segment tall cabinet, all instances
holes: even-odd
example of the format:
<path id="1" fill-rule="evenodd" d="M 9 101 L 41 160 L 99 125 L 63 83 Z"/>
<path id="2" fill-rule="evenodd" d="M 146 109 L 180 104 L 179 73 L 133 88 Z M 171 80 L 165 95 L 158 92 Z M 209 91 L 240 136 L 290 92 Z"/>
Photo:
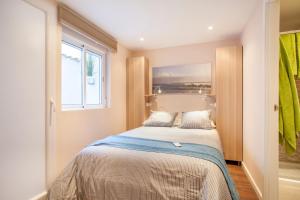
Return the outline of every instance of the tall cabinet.
<path id="1" fill-rule="evenodd" d="M 216 48 L 216 117 L 217 129 L 220 135 L 226 161 L 227 160 L 238 161 L 242 161 L 243 149 L 243 134 L 242 119 L 243 115 L 242 106 L 242 98 L 243 94 L 242 90 L 243 86 L 242 75 L 243 71 L 242 66 L 242 46 L 230 46 L 226 47 Z"/>
<path id="2" fill-rule="evenodd" d="M 146 105 L 146 98 L 149 94 L 150 90 L 149 83 L 149 65 L 148 60 L 144 57 L 135 57 L 127 59 L 127 129 L 132 129 L 141 126 L 147 115 L 149 111 Z"/>

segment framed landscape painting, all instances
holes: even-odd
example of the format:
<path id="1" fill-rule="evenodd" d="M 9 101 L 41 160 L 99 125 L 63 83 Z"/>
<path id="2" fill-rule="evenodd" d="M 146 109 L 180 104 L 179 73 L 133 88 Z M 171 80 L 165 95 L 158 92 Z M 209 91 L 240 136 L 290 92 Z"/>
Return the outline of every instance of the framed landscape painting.
<path id="1" fill-rule="evenodd" d="M 153 93 L 156 94 L 211 94 L 211 63 L 205 63 L 203 64 L 194 64 L 174 66 L 156 67 L 152 67 L 153 83 Z"/>

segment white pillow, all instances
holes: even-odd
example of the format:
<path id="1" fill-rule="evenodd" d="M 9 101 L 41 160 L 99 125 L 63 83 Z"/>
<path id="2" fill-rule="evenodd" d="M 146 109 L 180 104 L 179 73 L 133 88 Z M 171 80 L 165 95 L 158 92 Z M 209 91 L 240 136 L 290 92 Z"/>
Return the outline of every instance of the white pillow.
<path id="1" fill-rule="evenodd" d="M 146 126 L 164 127 L 169 127 L 173 126 L 173 124 L 177 114 L 176 112 L 174 113 L 167 112 L 161 111 L 152 111 L 150 117 L 146 120 L 144 121 L 143 125 Z"/>
<path id="2" fill-rule="evenodd" d="M 182 115 L 180 128 L 191 129 L 211 129 L 215 128 L 215 126 L 212 120 L 210 120 L 210 111 L 208 110 L 203 110 L 205 111 L 201 111 L 183 112 Z"/>

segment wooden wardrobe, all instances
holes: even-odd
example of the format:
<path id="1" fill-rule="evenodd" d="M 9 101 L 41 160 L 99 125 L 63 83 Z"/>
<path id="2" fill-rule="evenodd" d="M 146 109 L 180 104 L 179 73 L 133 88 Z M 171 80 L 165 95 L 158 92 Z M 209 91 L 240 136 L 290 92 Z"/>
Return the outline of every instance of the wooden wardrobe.
<path id="1" fill-rule="evenodd" d="M 127 130 L 139 127 L 147 117 L 149 110 L 146 106 L 146 98 L 149 94 L 150 90 L 149 83 L 149 65 L 148 60 L 144 57 L 134 57 L 127 59 Z"/>
<path id="2" fill-rule="evenodd" d="M 230 46 L 226 47 L 216 48 L 216 117 L 216 121 L 217 129 L 220 135 L 223 148 L 224 152 L 225 160 L 242 161 L 243 149 L 243 126 L 242 128 L 243 120 L 242 101 L 243 92 L 242 90 L 243 86 L 243 82 L 242 78 L 243 74 L 242 63 L 242 46 Z"/>

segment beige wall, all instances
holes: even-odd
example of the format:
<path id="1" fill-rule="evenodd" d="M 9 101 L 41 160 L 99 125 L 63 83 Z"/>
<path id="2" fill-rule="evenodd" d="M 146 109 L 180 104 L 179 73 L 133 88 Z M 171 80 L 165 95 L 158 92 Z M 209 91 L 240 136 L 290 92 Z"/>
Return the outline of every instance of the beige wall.
<path id="1" fill-rule="evenodd" d="M 265 117 L 265 80 L 264 59 L 264 46 L 265 48 L 264 39 L 264 10 L 263 1 L 261 1 L 249 21 L 244 30 L 242 35 L 243 53 L 243 161 L 259 190 L 262 192 L 264 180 L 263 174 L 264 170 L 264 151 Z"/>
<path id="2" fill-rule="evenodd" d="M 239 38 L 235 40 L 221 41 L 207 43 L 188 45 L 161 49 L 135 52 L 132 54 L 135 56 L 144 56 L 148 58 L 150 67 L 160 67 L 165 66 L 187 64 L 208 63 L 212 63 L 212 84 L 214 85 L 215 57 L 217 47 L 240 44 Z M 175 94 L 171 95 L 164 95 L 156 97 L 156 99 L 151 109 L 158 110 L 175 111 L 177 112 L 195 110 L 204 109 L 206 108 L 213 109 L 210 104 L 215 101 L 211 98 L 204 98 L 203 96 L 195 95 L 178 95 Z M 214 87 L 213 88 L 212 92 L 214 95 Z M 174 101 L 175 98 L 178 101 Z"/>
<path id="3" fill-rule="evenodd" d="M 57 137 L 56 143 L 57 149 L 56 156 L 57 172 L 61 171 L 81 149 L 93 141 L 109 135 L 118 133 L 126 130 L 126 59 L 130 54 L 130 52 L 119 44 L 117 53 L 111 53 L 111 104 L 110 108 L 102 109 L 94 109 L 82 111 L 62 111 L 58 106 L 57 113 Z M 60 82 L 58 79 L 57 89 L 58 105 L 60 104 Z M 58 66 L 58 74 L 60 71 L 60 66 Z"/>

